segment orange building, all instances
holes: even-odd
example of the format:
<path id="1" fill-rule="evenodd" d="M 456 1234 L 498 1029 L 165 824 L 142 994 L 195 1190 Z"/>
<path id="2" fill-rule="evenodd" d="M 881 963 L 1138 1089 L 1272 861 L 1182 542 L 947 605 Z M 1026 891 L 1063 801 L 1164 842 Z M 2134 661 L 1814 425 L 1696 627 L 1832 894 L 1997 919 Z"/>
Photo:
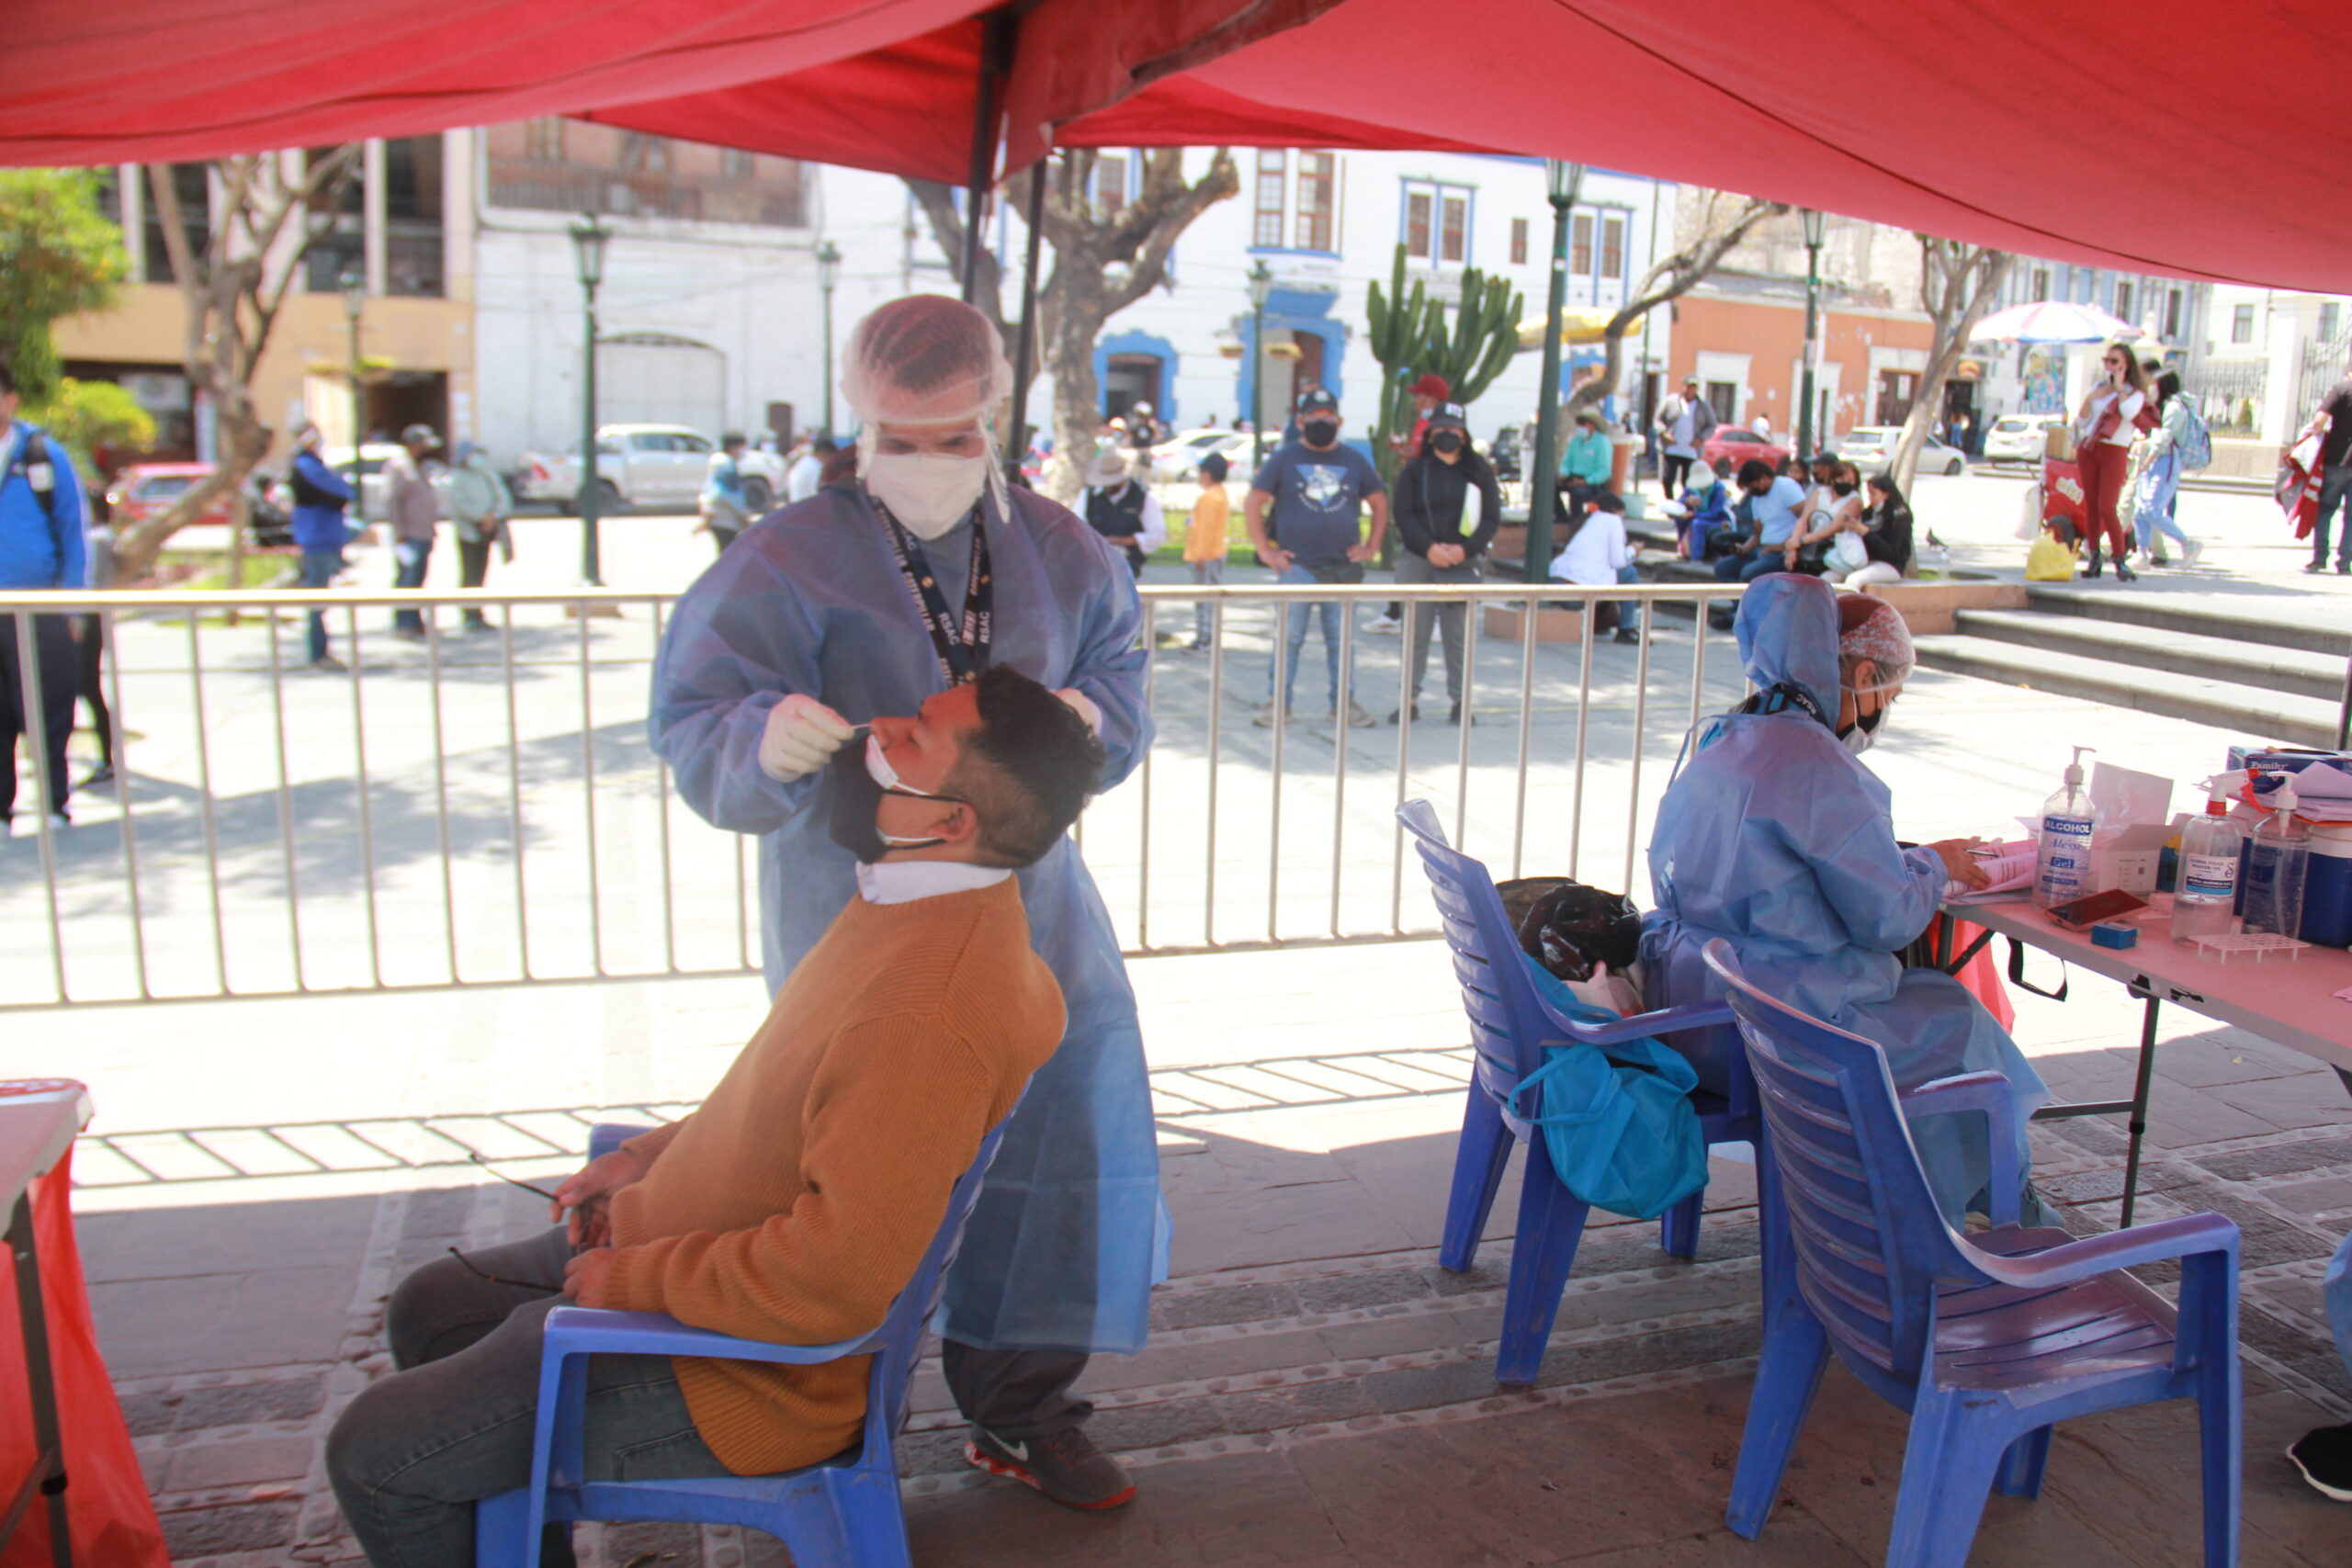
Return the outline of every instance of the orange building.
<path id="1" fill-rule="evenodd" d="M 1684 376 L 1695 375 L 1720 420 L 1752 424 L 1760 415 L 1782 436 L 1794 432 L 1800 394 L 1805 302 L 1802 280 L 1720 274 L 1675 304 L 1668 389 L 1679 388 Z M 1932 322 L 1924 312 L 1857 303 L 1825 288 L 1822 310 L 1824 345 L 1816 378 L 1816 428 L 1826 441 L 1860 425 L 1900 423 L 1917 390 L 1932 340 Z"/>

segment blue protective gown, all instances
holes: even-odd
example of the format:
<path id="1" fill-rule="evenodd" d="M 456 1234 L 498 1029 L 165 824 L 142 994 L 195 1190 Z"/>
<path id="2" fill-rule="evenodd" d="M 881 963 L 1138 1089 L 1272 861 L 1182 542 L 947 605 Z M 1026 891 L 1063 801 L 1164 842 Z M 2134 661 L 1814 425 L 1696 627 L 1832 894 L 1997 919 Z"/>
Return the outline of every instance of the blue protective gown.
<path id="1" fill-rule="evenodd" d="M 2324 1274 L 2324 1301 L 2334 1339 L 2348 1372 L 2352 1372 L 2352 1237 L 2347 1237 L 2333 1257 Z"/>
<path id="2" fill-rule="evenodd" d="M 1993 1017 L 1955 979 L 1931 969 L 1905 969 L 1894 953 L 1929 928 L 1948 874 L 1932 851 L 1899 848 L 1893 830 L 1888 788 L 1838 740 L 1830 725 L 1793 706 L 1773 714 L 1727 714 L 1711 721 L 1659 806 L 1648 856 L 1656 907 L 1645 918 L 1642 945 L 1648 1004 L 1657 1008 L 1714 998 L 1721 988 L 1701 957 L 1708 940 L 1726 939 L 1749 979 L 1778 998 L 1883 1046 L 1898 1089 L 1962 1072 L 1993 1069 L 2007 1076 L 2018 1098 L 2020 1169 L 2027 1168 L 2023 1119 L 2050 1097 L 2041 1078 Z M 1759 690 L 1783 682 L 1802 687 L 1833 721 L 1839 708 L 1838 626 L 1835 591 L 1814 577 L 1773 573 L 1758 580 L 1744 595 L 1735 627 L 1748 678 Z M 1932 1190 L 1954 1221 L 1988 1178 L 1982 1118 L 1941 1115 L 1912 1125 Z M 1692 1055 L 1703 1086 L 1721 1092 L 1737 1037 L 1722 1030 L 1668 1037 Z"/>
<path id="3" fill-rule="evenodd" d="M 829 838 L 820 774 L 779 784 L 757 765 L 757 750 L 770 708 L 790 692 L 812 695 L 854 723 L 910 713 L 944 685 L 937 657 L 878 521 L 860 490 L 843 486 L 787 507 L 749 528 L 680 599 L 655 665 L 650 733 L 688 804 L 718 828 L 759 835 L 764 976 L 773 993 L 856 892 L 854 857 Z M 1067 839 L 1019 877 L 1034 942 L 1065 993 L 1068 1030 L 1056 1054 L 1035 1076 L 988 1177 L 948 1280 L 942 1332 L 969 1346 L 1130 1352 L 1142 1348 L 1157 1259 L 1165 1256 L 1156 1144 L 1136 1007 L 1108 912 L 1073 842 Z M 1129 569 L 1090 527 L 1057 503 L 1016 489 L 1008 519 L 984 500 L 994 591 L 992 659 L 1056 688 L 1078 687 L 1101 708 L 1106 788 L 1125 777 L 1148 748 L 1154 728 L 1144 704 L 1140 605 Z M 932 551 L 969 549 L 962 533 Z"/>

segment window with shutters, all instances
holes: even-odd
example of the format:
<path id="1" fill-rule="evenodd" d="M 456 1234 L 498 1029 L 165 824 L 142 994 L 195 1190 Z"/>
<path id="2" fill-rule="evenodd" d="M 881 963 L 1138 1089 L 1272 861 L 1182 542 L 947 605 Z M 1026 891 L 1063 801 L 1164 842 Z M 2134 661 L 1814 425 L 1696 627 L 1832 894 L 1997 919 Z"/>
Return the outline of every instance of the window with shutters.
<path id="1" fill-rule="evenodd" d="M 1299 250 L 1328 251 L 1334 249 L 1337 187 L 1336 153 L 1302 151 L 1300 158 L 1295 244 Z"/>
<path id="2" fill-rule="evenodd" d="M 1283 244 L 1285 214 L 1287 152 L 1280 149 L 1261 149 L 1258 153 L 1252 244 L 1259 247 L 1280 248 Z"/>
<path id="3" fill-rule="evenodd" d="M 1528 262 L 1529 236 L 1529 221 L 1523 218 L 1515 218 L 1510 220 L 1510 257 L 1511 265 L 1523 265 Z"/>
<path id="4" fill-rule="evenodd" d="M 1588 277 L 1592 274 L 1594 260 L 1594 215 L 1589 212 L 1576 212 L 1571 219 L 1570 273 L 1572 277 Z"/>

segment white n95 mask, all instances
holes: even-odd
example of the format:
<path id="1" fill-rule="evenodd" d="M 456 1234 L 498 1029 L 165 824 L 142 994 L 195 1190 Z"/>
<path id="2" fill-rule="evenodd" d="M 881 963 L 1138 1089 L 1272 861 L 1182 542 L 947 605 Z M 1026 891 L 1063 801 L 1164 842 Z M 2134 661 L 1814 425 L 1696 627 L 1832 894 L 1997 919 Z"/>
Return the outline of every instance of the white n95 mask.
<path id="1" fill-rule="evenodd" d="M 868 491 L 897 520 L 923 541 L 936 539 L 952 529 L 974 508 L 987 482 L 992 458 L 985 452 L 968 457 L 923 453 L 876 454 L 865 465 L 864 480 Z"/>

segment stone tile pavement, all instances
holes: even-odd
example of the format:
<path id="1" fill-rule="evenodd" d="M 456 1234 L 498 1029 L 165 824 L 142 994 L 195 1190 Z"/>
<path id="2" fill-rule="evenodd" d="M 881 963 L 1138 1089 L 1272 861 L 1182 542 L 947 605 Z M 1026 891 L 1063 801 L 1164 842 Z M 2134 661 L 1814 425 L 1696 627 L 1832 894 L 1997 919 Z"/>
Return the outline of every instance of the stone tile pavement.
<path id="1" fill-rule="evenodd" d="M 1138 1506 L 1110 1519 L 1072 1517 L 962 1467 L 955 1416 L 933 1370 L 922 1374 L 903 1454 L 919 1562 L 1771 1564 L 1878 1561 L 1901 1461 L 1901 1418 L 1834 1372 L 1772 1529 L 1754 1546 L 1726 1535 L 1720 1519 L 1756 1346 L 1753 1169 L 1718 1159 L 1699 1260 L 1668 1260 L 1651 1227 L 1608 1223 L 1589 1233 L 1536 1387 L 1505 1393 L 1491 1379 L 1510 1226 L 1507 1195 L 1475 1271 L 1440 1270 L 1433 1257 L 1465 1066 L 1442 949 L 1402 944 L 1137 962 L 1178 1254 L 1143 1355 L 1099 1359 L 1087 1379 L 1099 1438 L 1139 1471 Z M 534 1182 L 567 1169 L 590 1121 L 675 1115 L 734 1051 L 760 1008 L 747 980 L 409 998 L 141 1009 L 138 1042 L 80 1034 L 79 1069 L 96 1083 L 102 1119 L 83 1149 L 82 1233 L 100 1330 L 179 1562 L 221 1568 L 354 1561 L 319 1469 L 318 1441 L 350 1394 L 382 1371 L 380 1300 L 401 1272 L 443 1252 L 519 1235 L 539 1222 L 539 1200 L 485 1176 L 473 1153 Z M 2335 1076 L 2281 1049 L 2177 1011 L 2166 1015 L 2143 1213 L 2221 1209 L 2245 1229 L 2248 1563 L 2341 1563 L 2352 1520 L 2300 1485 L 2277 1450 L 2308 1426 L 2352 1414 L 2352 1388 L 2320 1322 L 2317 1273 L 2352 1216 L 2352 1131 Z M 1974 1562 L 2097 1565 L 2188 1561 L 2197 1528 L 2190 1413 L 2175 1407 L 2066 1427 L 2039 1504 L 1995 1499 Z M 404 1060 L 392 1100 L 340 1101 L 330 1074 L 302 1089 L 108 1072 L 109 1048 L 139 1061 L 211 1049 L 273 1007 L 293 1007 L 315 1043 L 346 1031 Z M 2066 1006 L 2024 998 L 2017 1032 L 2063 1096 L 2125 1093 L 2138 1015 L 2118 990 L 2081 976 Z M 2086 1118 L 2036 1130 L 2038 1179 L 2078 1231 L 2115 1224 L 2123 1141 L 2111 1122 Z M 606 1568 L 782 1563 L 765 1538 L 645 1526 L 601 1532 L 587 1559 Z M 490 1062 L 463 1037 L 480 1030 L 549 1046 Z"/>

